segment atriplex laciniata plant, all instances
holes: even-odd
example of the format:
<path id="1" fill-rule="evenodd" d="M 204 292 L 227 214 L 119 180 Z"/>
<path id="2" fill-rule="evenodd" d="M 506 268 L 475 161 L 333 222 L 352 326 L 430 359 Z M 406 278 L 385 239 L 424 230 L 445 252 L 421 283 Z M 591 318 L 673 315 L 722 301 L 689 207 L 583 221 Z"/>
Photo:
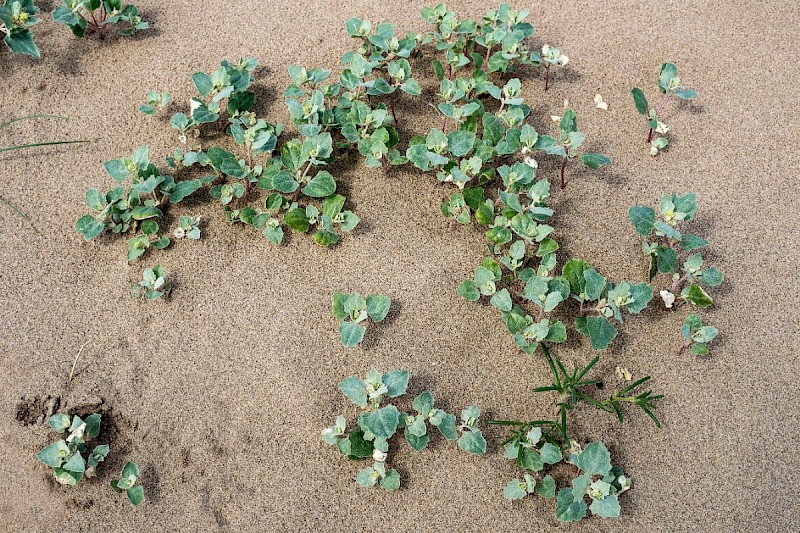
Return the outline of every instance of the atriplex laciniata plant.
<path id="1" fill-rule="evenodd" d="M 143 279 L 136 285 L 132 286 L 131 291 L 132 298 L 139 298 L 143 296 L 150 300 L 154 300 L 164 296 L 168 297 L 172 290 L 172 284 L 165 281 L 166 275 L 161 265 L 156 265 L 151 269 L 145 269 L 143 273 Z"/>
<path id="2" fill-rule="evenodd" d="M 597 386 L 599 381 L 587 378 L 587 374 L 598 361 L 598 356 L 584 367 L 577 367 L 569 373 L 560 359 L 554 359 L 543 343 L 543 348 L 553 379 L 552 385 L 532 389 L 537 393 L 557 392 L 556 414 L 553 419 L 533 420 L 528 422 L 503 420 L 490 422 L 489 424 L 507 426 L 512 436 L 503 442 L 506 458 L 514 460 L 524 472 L 523 480 L 515 479 L 506 484 L 504 495 L 507 499 L 517 500 L 535 492 L 546 499 L 556 496 L 556 482 L 550 474 L 540 477 L 547 466 L 565 462 L 577 467 L 576 477 L 572 481 L 572 488 L 565 487 L 558 490 L 556 513 L 558 519 L 564 521 L 579 521 L 587 515 L 586 496 L 590 497 L 592 514 L 607 518 L 620 516 L 620 508 L 617 496 L 630 487 L 630 481 L 619 467 L 612 467 L 608 450 L 602 442 L 589 443 L 582 452 L 578 443 L 568 438 L 568 415 L 582 402 L 604 411 L 616 414 L 621 423 L 623 419 L 622 405 L 631 404 L 641 408 L 660 428 L 660 424 L 654 413 L 654 401 L 664 397 L 649 390 L 640 392 L 634 391 L 649 380 L 649 376 L 640 379 L 614 392 L 606 399 L 597 399 L 587 391 Z"/>
<path id="3" fill-rule="evenodd" d="M 393 468 L 387 472 L 386 462 L 389 458 L 389 442 L 395 435 L 398 429 L 403 429 L 405 439 L 415 451 L 421 451 L 428 445 L 430 438 L 429 425 L 437 428 L 439 433 L 448 440 L 457 442 L 459 448 L 471 454 L 483 454 L 486 450 L 486 442 L 477 424 L 481 412 L 475 405 L 461 412 L 461 421 L 457 422 L 456 416 L 434 407 L 434 396 L 429 392 L 423 392 L 414 399 L 410 413 L 401 412 L 393 403 L 381 406 L 385 400 L 398 398 L 406 393 L 410 375 L 408 371 L 395 370 L 384 374 L 372 369 L 364 381 L 353 375 L 339 383 L 338 388 L 355 404 L 365 411 L 358 417 L 356 426 L 348 431 L 346 417 L 340 414 L 333 425 L 322 432 L 322 437 L 325 442 L 336 447 L 342 454 L 353 460 L 373 459 L 374 463 L 358 472 L 356 482 L 363 487 L 370 487 L 378 484 L 387 491 L 397 490 L 400 486 L 400 474 Z"/>
<path id="4" fill-rule="evenodd" d="M 136 6 L 129 4 L 123 5 L 121 0 L 63 0 L 63 4 L 57 7 L 53 14 L 54 20 L 69 27 L 73 34 L 77 37 L 84 37 L 86 33 L 98 33 L 102 39 L 105 27 L 114 24 L 124 24 L 128 26 L 120 31 L 121 36 L 132 36 L 137 30 L 149 29 L 149 24 L 141 19 Z"/>
<path id="5" fill-rule="evenodd" d="M 388 296 L 381 294 L 370 294 L 364 299 L 356 292 L 350 294 L 336 292 L 332 297 L 332 308 L 334 317 L 339 321 L 339 328 L 342 344 L 347 347 L 357 346 L 363 339 L 366 332 L 366 325 L 368 319 L 375 323 L 381 322 L 388 314 L 391 304 L 391 300 Z"/>
<path id="6" fill-rule="evenodd" d="M 55 414 L 48 418 L 48 422 L 52 429 L 61 434 L 68 432 L 66 439 L 61 439 L 43 449 L 37 454 L 37 458 L 53 469 L 54 477 L 60 484 L 74 486 L 78 484 L 84 476 L 90 477 L 94 475 L 96 466 L 105 459 L 110 450 L 109 445 L 98 445 L 90 452 L 86 443 L 100 435 L 101 414 L 91 414 L 84 420 L 76 415 L 72 417 L 66 414 Z"/>
<path id="7" fill-rule="evenodd" d="M 3 41 L 12 53 L 29 55 L 37 59 L 41 58 L 40 53 L 33 39 L 33 34 L 30 28 L 41 21 L 36 16 L 40 9 L 35 6 L 33 0 L 4 0 L 0 6 L 0 35 L 2 35 Z"/>
<path id="8" fill-rule="evenodd" d="M 691 353 L 695 355 L 708 355 L 708 349 L 707 344 L 714 340 L 718 334 L 718 330 L 712 326 L 707 326 L 703 325 L 702 320 L 697 314 L 690 314 L 685 320 L 682 326 L 681 331 L 685 341 L 678 350 L 679 354 L 683 353 L 687 348 L 691 348 Z"/>
<path id="9" fill-rule="evenodd" d="M 650 154 L 655 156 L 668 145 L 667 135 L 669 128 L 662 120 L 662 112 L 670 97 L 674 95 L 680 99 L 686 100 L 695 98 L 697 94 L 696 90 L 681 85 L 677 67 L 673 64 L 667 62 L 662 65 L 660 72 L 658 84 L 659 90 L 663 95 L 661 100 L 655 108 L 649 106 L 648 101 L 642 89 L 635 87 L 631 91 L 637 111 L 646 118 L 649 129 L 646 142 L 650 144 Z M 661 135 L 654 138 L 654 133 Z"/>
<path id="10" fill-rule="evenodd" d="M 292 83 L 284 93 L 292 122 L 301 130 L 320 127 L 321 131 L 337 133 L 337 148 L 354 148 L 364 156 L 366 167 L 382 167 L 385 172 L 393 165 L 400 165 L 408 162 L 396 147 L 400 139 L 396 129 L 398 121 L 396 106 L 402 95 L 420 96 L 421 86 L 413 76 L 409 60 L 416 52 L 421 36 L 410 32 L 403 38 L 396 37 L 393 24 L 378 24 L 373 33 L 371 21 L 354 18 L 347 21 L 346 28 L 349 35 L 360 43 L 356 50 L 345 54 L 342 59 L 343 70 L 336 83 L 323 83 L 330 77 L 331 71 L 320 68 L 309 69 L 299 66 L 288 67 Z"/>
<path id="11" fill-rule="evenodd" d="M 111 480 L 110 485 L 113 490 L 118 493 L 125 492 L 132 505 L 137 506 L 143 501 L 144 495 L 144 491 L 142 485 L 135 485 L 139 477 L 139 467 L 134 461 L 128 461 L 125 465 L 122 470 L 120 479 Z"/>
<path id="12" fill-rule="evenodd" d="M 662 197 L 657 212 L 649 206 L 632 206 L 629 212 L 629 217 L 636 231 L 645 238 L 642 247 L 644 253 L 649 259 L 648 275 L 651 282 L 659 274 L 671 276 L 671 281 L 659 293 L 667 309 L 672 309 L 685 302 L 701 309 L 709 308 L 714 302 L 704 288 L 713 288 L 721 285 L 724 279 L 723 273 L 715 267 L 704 267 L 704 261 L 698 250 L 707 246 L 709 242 L 699 236 L 680 232 L 679 224 L 693 220 L 697 209 L 696 196 L 693 192 L 683 196 L 675 194 Z M 708 340 L 698 342 L 704 344 L 712 339 L 706 338 L 711 331 L 706 329 L 700 338 Z"/>

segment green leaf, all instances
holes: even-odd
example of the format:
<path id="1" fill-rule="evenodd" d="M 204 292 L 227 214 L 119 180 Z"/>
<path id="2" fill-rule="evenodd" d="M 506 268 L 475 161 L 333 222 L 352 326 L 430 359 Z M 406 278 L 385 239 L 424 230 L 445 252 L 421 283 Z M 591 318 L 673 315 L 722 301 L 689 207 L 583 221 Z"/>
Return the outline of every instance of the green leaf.
<path id="1" fill-rule="evenodd" d="M 396 431 L 399 421 L 399 413 L 397 409 L 394 405 L 389 405 L 371 412 L 363 413 L 359 418 L 359 424 L 377 436 L 386 439 L 390 439 Z"/>
<path id="2" fill-rule="evenodd" d="M 410 428 L 406 427 L 404 431 L 404 435 L 410 446 L 416 451 L 420 451 L 426 447 L 431 437 L 426 433 L 420 436 L 411 433 Z M 424 428 L 424 420 L 422 423 Z"/>
<path id="3" fill-rule="evenodd" d="M 380 481 L 380 486 L 385 490 L 390 492 L 399 489 L 401 482 L 399 474 L 394 468 Z"/>
<path id="4" fill-rule="evenodd" d="M 92 439 L 97 437 L 100 433 L 101 415 L 97 413 L 89 415 L 85 420 L 86 426 L 85 434 L 87 438 Z"/>
<path id="5" fill-rule="evenodd" d="M 377 482 L 377 477 L 373 476 L 374 468 L 372 467 L 366 467 L 358 472 L 356 479 L 357 484 L 362 487 L 369 487 L 374 486 Z"/>
<path id="6" fill-rule="evenodd" d="M 208 96 L 214 88 L 214 82 L 211 76 L 205 73 L 199 72 L 192 75 L 192 79 L 199 93 L 204 97 Z"/>
<path id="7" fill-rule="evenodd" d="M 563 522 L 574 522 L 579 521 L 585 517 L 587 512 L 587 507 L 583 499 L 575 499 L 572 490 L 566 487 L 559 490 L 557 497 L 556 517 Z"/>
<path id="8" fill-rule="evenodd" d="M 713 301 L 709 295 L 699 286 L 696 284 L 692 284 L 682 292 L 682 296 L 688 301 L 699 308 L 704 309 L 712 305 Z"/>
<path id="9" fill-rule="evenodd" d="M 699 249 L 708 245 L 709 243 L 707 240 L 695 235 L 689 234 L 685 234 L 682 238 L 680 244 L 682 249 L 687 252 L 690 253 L 695 250 Z"/>
<path id="10" fill-rule="evenodd" d="M 344 303 L 350 298 L 350 294 L 337 292 L 332 295 L 332 311 L 335 318 L 340 321 L 344 320 L 347 316 L 347 313 L 344 308 Z"/>
<path id="11" fill-rule="evenodd" d="M 363 339 L 366 331 L 365 327 L 353 322 L 340 322 L 340 334 L 343 345 L 347 347 L 353 347 L 359 344 Z"/>
<path id="12" fill-rule="evenodd" d="M 473 148 L 476 136 L 474 132 L 456 130 L 452 132 L 448 135 L 448 146 L 452 155 L 459 158 L 467 155 Z"/>
<path id="13" fill-rule="evenodd" d="M 522 454 L 520 459 L 522 468 L 536 472 L 541 471 L 544 467 L 544 463 L 539 453 L 534 448 L 523 448 Z"/>
<path id="14" fill-rule="evenodd" d="M 711 287 L 716 287 L 722 284 L 724 277 L 722 272 L 718 269 L 714 267 L 711 267 L 700 272 L 697 276 L 698 281 L 702 284 Z"/>
<path id="15" fill-rule="evenodd" d="M 369 458 L 373 456 L 374 447 L 373 442 L 364 439 L 364 432 L 360 429 L 356 429 L 351 431 L 347 439 L 340 439 L 336 443 L 344 441 L 348 443 L 349 448 L 347 452 L 348 457 L 353 460 Z"/>
<path id="16" fill-rule="evenodd" d="M 695 98 L 697 95 L 697 91 L 693 89 L 683 88 L 675 88 L 674 93 L 678 98 L 687 100 Z"/>
<path id="17" fill-rule="evenodd" d="M 511 311 L 513 304 L 510 294 L 508 290 L 504 288 L 491 296 L 490 302 L 492 305 L 502 311 L 506 312 Z"/>
<path id="18" fill-rule="evenodd" d="M 504 497 L 509 500 L 517 500 L 522 499 L 527 495 L 527 491 L 525 490 L 526 484 L 518 479 L 512 479 L 506 486 L 503 492 Z"/>
<path id="19" fill-rule="evenodd" d="M 419 413 L 424 417 L 427 417 L 433 407 L 434 403 L 434 398 L 431 392 L 425 391 L 417 396 L 413 401 L 412 405 L 413 409 Z"/>
<path id="20" fill-rule="evenodd" d="M 327 230 L 318 230 L 313 234 L 313 238 L 316 243 L 321 246 L 329 246 L 335 244 L 339 241 L 339 236 L 335 233 L 331 231 Z"/>
<path id="21" fill-rule="evenodd" d="M 575 464 L 582 472 L 589 476 L 598 475 L 604 476 L 611 470 L 612 466 L 610 462 L 610 453 L 603 443 L 598 441 L 589 443 L 578 457 Z"/>
<path id="22" fill-rule="evenodd" d="M 388 391 L 387 392 L 388 397 L 393 398 L 403 395 L 406 391 L 410 377 L 410 372 L 403 370 L 394 370 L 387 373 L 382 377 L 382 381 L 386 386 Z"/>
<path id="23" fill-rule="evenodd" d="M 81 454 L 80 451 L 76 451 L 72 457 L 61 467 L 65 470 L 71 472 L 81 473 L 85 472 L 86 467 L 84 459 Z"/>
<path id="24" fill-rule="evenodd" d="M 629 210 L 629 218 L 634 226 L 638 234 L 646 237 L 651 233 L 654 228 L 655 220 L 655 210 L 646 206 L 632 206 Z"/>
<path id="25" fill-rule="evenodd" d="M 586 327 L 591 343 L 592 348 L 596 350 L 601 350 L 606 349 L 617 335 L 617 330 L 604 316 L 590 316 L 586 318 Z"/>
<path id="26" fill-rule="evenodd" d="M 96 237 L 104 231 L 106 225 L 102 222 L 98 221 L 90 215 L 84 215 L 75 224 L 74 229 L 83 236 L 84 239 L 88 241 Z"/>
<path id="27" fill-rule="evenodd" d="M 676 272 L 678 268 L 677 261 L 677 255 L 674 249 L 663 246 L 658 246 L 656 249 L 656 253 L 658 270 L 660 273 L 665 274 Z"/>
<path id="28" fill-rule="evenodd" d="M 555 481 L 551 475 L 547 475 L 538 483 L 535 490 L 538 495 L 544 498 L 551 498 L 555 497 L 555 487 L 556 489 Z"/>
<path id="29" fill-rule="evenodd" d="M 667 62 L 662 65 L 659 77 L 659 87 L 662 92 L 667 92 L 669 88 L 670 81 L 678 75 L 678 70 L 676 66 L 671 63 Z"/>
<path id="30" fill-rule="evenodd" d="M 653 289 L 649 284 L 645 283 L 631 284 L 631 298 L 634 300 L 625 307 L 631 314 L 637 314 L 646 308 L 653 296 Z"/>
<path id="31" fill-rule="evenodd" d="M 316 176 L 302 189 L 302 193 L 313 198 L 322 198 L 332 195 L 336 190 L 336 183 L 332 175 L 328 172 L 323 170 L 318 172 Z"/>
<path id="32" fill-rule="evenodd" d="M 611 158 L 602 154 L 596 153 L 585 153 L 580 155 L 581 161 L 588 167 L 592 169 L 598 169 L 603 166 L 610 165 L 612 162 Z"/>
<path id="33" fill-rule="evenodd" d="M 606 278 L 601 275 L 593 268 L 586 269 L 583 274 L 585 281 L 585 293 L 588 300 L 592 301 L 600 299 L 607 285 Z"/>
<path id="34" fill-rule="evenodd" d="M 33 35 L 30 30 L 24 29 L 25 30 L 12 31 L 3 39 L 10 50 L 14 53 L 25 54 L 33 57 L 36 59 L 40 59 L 40 53 L 33 39 Z"/>
<path id="35" fill-rule="evenodd" d="M 294 208 L 287 212 L 284 217 L 284 222 L 293 229 L 302 233 L 306 233 L 310 227 L 310 223 L 305 209 L 299 208 Z"/>
<path id="36" fill-rule="evenodd" d="M 36 457 L 44 463 L 53 468 L 60 467 L 70 452 L 69 448 L 64 440 L 60 440 L 46 447 L 37 453 Z"/>
<path id="37" fill-rule="evenodd" d="M 437 427 L 444 437 L 448 440 L 456 440 L 458 437 L 456 426 L 457 421 L 455 415 L 447 413 L 444 418 L 437 426 Z"/>
<path id="38" fill-rule="evenodd" d="M 70 427 L 70 419 L 69 415 L 61 413 L 52 415 L 48 419 L 48 423 L 55 432 L 62 433 Z"/>
<path id="39" fill-rule="evenodd" d="M 616 494 L 606 495 L 602 500 L 593 500 L 590 507 L 592 513 L 603 518 L 618 518 L 620 515 L 620 505 Z"/>
<path id="40" fill-rule="evenodd" d="M 388 296 L 381 294 L 373 294 L 366 297 L 366 299 L 368 316 L 375 322 L 382 322 L 388 314 L 391 304 L 391 300 Z"/>
<path id="41" fill-rule="evenodd" d="M 479 429 L 473 429 L 472 430 L 463 432 L 457 443 L 459 448 L 469 453 L 479 455 L 486 453 L 486 441 Z"/>
<path id="42" fill-rule="evenodd" d="M 367 408 L 367 393 L 364 383 L 357 376 L 351 376 L 341 381 L 337 386 L 353 403 L 363 408 Z"/>
<path id="43" fill-rule="evenodd" d="M 127 496 L 130 501 L 134 506 L 138 506 L 142 502 L 144 498 L 144 491 L 142 486 L 136 486 L 131 488 L 126 491 Z"/>
<path id="44" fill-rule="evenodd" d="M 646 115 L 648 113 L 649 105 L 645 95 L 643 91 L 640 88 L 636 87 L 631 90 L 637 112 L 642 115 Z"/>
<path id="45" fill-rule="evenodd" d="M 467 300 L 471 302 L 478 301 L 480 298 L 480 292 L 474 280 L 464 280 L 458 287 L 458 294 Z"/>
<path id="46" fill-rule="evenodd" d="M 542 462 L 546 464 L 553 464 L 557 463 L 562 460 L 562 454 L 560 449 L 552 443 L 547 442 L 542 445 L 539 453 L 541 457 Z"/>
<path id="47" fill-rule="evenodd" d="M 566 279 L 570 286 L 570 290 L 572 294 L 578 295 L 584 292 L 586 283 L 583 272 L 591 267 L 585 261 L 578 259 L 571 259 L 562 267 L 562 274 Z"/>
<path id="48" fill-rule="evenodd" d="M 202 182 L 196 178 L 192 180 L 187 180 L 178 182 L 169 194 L 169 200 L 171 204 L 176 204 L 192 194 L 202 187 Z"/>

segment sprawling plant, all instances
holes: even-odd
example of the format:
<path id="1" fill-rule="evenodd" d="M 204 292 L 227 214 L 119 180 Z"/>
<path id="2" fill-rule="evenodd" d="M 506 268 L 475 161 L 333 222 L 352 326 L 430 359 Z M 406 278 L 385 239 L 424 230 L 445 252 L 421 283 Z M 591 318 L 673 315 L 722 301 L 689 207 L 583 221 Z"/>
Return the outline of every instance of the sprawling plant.
<path id="1" fill-rule="evenodd" d="M 97 33 L 102 39 L 105 28 L 110 25 L 121 24 L 125 27 L 120 31 L 120 35 L 129 36 L 140 30 L 149 29 L 149 23 L 142 20 L 136 6 L 131 4 L 123 4 L 121 0 L 63 0 L 63 4 L 57 7 L 53 14 L 54 20 L 69 27 L 73 34 L 77 37 L 82 38 L 88 33 L 92 34 Z"/>
<path id="2" fill-rule="evenodd" d="M 697 314 L 690 314 L 685 320 L 682 326 L 681 331 L 685 341 L 678 350 L 679 354 L 683 353 L 686 349 L 690 349 L 691 353 L 695 355 L 707 355 L 709 352 L 707 345 L 716 338 L 718 334 L 718 329 L 712 326 L 703 325 L 702 320 Z"/>
<path id="3" fill-rule="evenodd" d="M 61 485 L 76 486 L 85 477 L 92 477 L 98 464 L 104 461 L 110 450 L 109 445 L 97 445 L 90 451 L 87 443 L 98 436 L 100 432 L 101 414 L 90 414 L 85 420 L 76 415 L 72 416 L 59 413 L 49 417 L 48 422 L 51 428 L 59 434 L 67 433 L 66 437 L 42 449 L 36 456 L 40 460 L 52 469 L 55 478 Z"/>
<path id="4" fill-rule="evenodd" d="M 356 427 L 348 430 L 346 416 L 339 415 L 332 426 L 322 431 L 322 437 L 325 442 L 336 447 L 342 454 L 353 460 L 373 459 L 373 464 L 362 469 L 356 476 L 356 482 L 363 487 L 370 487 L 378 484 L 387 491 L 397 490 L 400 486 L 400 475 L 395 469 L 387 470 L 386 462 L 389 458 L 390 442 L 400 429 L 409 445 L 417 452 L 426 448 L 430 440 L 430 428 L 435 427 L 446 440 L 455 441 L 460 449 L 473 454 L 484 454 L 486 450 L 486 441 L 477 425 L 480 411 L 475 405 L 461 412 L 460 423 L 455 416 L 435 407 L 433 394 L 427 391 L 420 394 L 413 400 L 411 412 L 401 412 L 394 404 L 387 402 L 405 395 L 410 377 L 409 371 L 394 370 L 384 374 L 372 369 L 364 380 L 354 376 L 348 377 L 338 384 L 338 388 L 356 405 L 364 411 L 358 416 Z"/>
<path id="5" fill-rule="evenodd" d="M 620 516 L 620 508 L 617 496 L 630 487 L 630 481 L 619 467 L 613 467 L 610 462 L 610 454 L 602 442 L 589 443 L 583 451 L 576 441 L 570 439 L 568 431 L 568 417 L 578 405 L 583 403 L 613 414 L 623 422 L 623 405 L 630 404 L 642 409 L 659 428 L 660 423 L 654 412 L 654 402 L 664 396 L 647 391 L 638 390 L 651 376 L 644 377 L 614 392 L 605 399 L 599 399 L 590 393 L 599 384 L 598 380 L 586 377 L 599 360 L 597 356 L 585 366 L 568 371 L 560 359 L 552 357 L 546 346 L 541 344 L 553 378 L 552 384 L 532 389 L 536 393 L 556 392 L 556 412 L 554 418 L 528 421 L 495 420 L 489 423 L 508 427 L 512 435 L 501 444 L 505 447 L 505 458 L 514 460 L 524 472 L 523 480 L 515 479 L 506 484 L 504 495 L 507 499 L 517 500 L 534 493 L 546 498 L 556 497 L 556 482 L 550 474 L 541 477 L 547 466 L 565 462 L 578 467 L 571 488 L 565 487 L 558 491 L 556 513 L 558 519 L 564 521 L 578 521 L 587 515 L 586 496 L 592 502 L 588 509 L 595 515 L 607 518 Z"/>
<path id="6" fill-rule="evenodd" d="M 4 0 L 0 6 L 0 34 L 4 43 L 13 54 L 25 54 L 40 59 L 40 53 L 34 41 L 32 32 L 30 28 L 41 21 L 36 16 L 40 9 L 35 6 L 33 0 Z"/>
<path id="7" fill-rule="evenodd" d="M 649 129 L 646 142 L 650 145 L 650 154 L 655 156 L 669 144 L 666 135 L 670 128 L 662 121 L 664 108 L 672 95 L 684 100 L 694 99 L 697 95 L 696 90 L 681 85 L 681 81 L 678 75 L 678 69 L 674 64 L 667 62 L 662 65 L 659 76 L 658 85 L 659 90 L 663 95 L 656 107 L 651 107 L 642 89 L 635 87 L 631 91 L 637 112 L 646 118 Z"/>
<path id="8" fill-rule="evenodd" d="M 706 289 L 720 286 L 724 279 L 723 273 L 715 267 L 706 265 L 699 251 L 710 243 L 704 238 L 681 231 L 681 224 L 692 221 L 697 211 L 696 194 L 690 193 L 685 195 L 672 194 L 662 197 L 658 207 L 658 211 L 648 206 L 637 205 L 630 208 L 629 217 L 637 233 L 645 239 L 642 245 L 643 252 L 649 260 L 648 276 L 651 282 L 660 274 L 669 277 L 665 287 L 659 293 L 666 309 L 673 309 L 682 304 L 687 304 L 704 310 L 714 304 Z M 714 338 L 706 338 L 712 330 L 704 329 L 699 341 L 703 345 Z"/>
<path id="9" fill-rule="evenodd" d="M 361 343 L 366 332 L 366 324 L 369 318 L 374 324 L 383 321 L 388 314 L 391 304 L 391 300 L 388 296 L 381 294 L 371 294 L 363 298 L 356 292 L 350 294 L 337 292 L 332 297 L 332 309 L 334 317 L 339 321 L 339 328 L 342 344 L 347 347 L 352 347 Z"/>

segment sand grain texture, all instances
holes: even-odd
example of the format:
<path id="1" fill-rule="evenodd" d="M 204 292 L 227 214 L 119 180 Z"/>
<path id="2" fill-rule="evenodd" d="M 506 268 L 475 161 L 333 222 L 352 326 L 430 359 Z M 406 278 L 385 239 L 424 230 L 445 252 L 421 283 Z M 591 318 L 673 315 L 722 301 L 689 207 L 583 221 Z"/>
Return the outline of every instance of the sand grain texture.
<path id="1" fill-rule="evenodd" d="M 0 205 L 0 305 L 3 315 L 0 356 L 0 531 L 245 531 L 362 531 L 379 519 L 380 531 L 739 531 L 786 531 L 798 528 L 800 503 L 794 481 L 798 467 L 797 333 L 799 108 L 796 22 L 800 12 L 795 2 L 580 2 L 523 4 L 537 29 L 535 43 L 552 42 L 570 56 L 571 64 L 543 94 L 538 72 L 526 78 L 523 90 L 541 132 L 569 98 L 592 147 L 614 157 L 613 169 L 592 174 L 573 167 L 567 192 L 554 192 L 557 238 L 566 254 L 589 260 L 611 278 L 639 278 L 643 268 L 637 237 L 627 222 L 628 205 L 655 202 L 663 193 L 697 191 L 700 204 L 695 230 L 713 243 L 706 255 L 727 274 L 709 318 L 722 332 L 709 359 L 675 355 L 682 316 L 648 313 L 629 321 L 598 367 L 609 381 L 617 364 L 653 377 L 653 387 L 667 395 L 659 407 L 663 430 L 634 413 L 624 425 L 587 411 L 576 419 L 575 432 L 584 439 L 603 439 L 633 479 L 636 488 L 622 497 L 623 518 L 564 527 L 554 519 L 552 501 L 505 502 L 500 490 L 517 472 L 494 445 L 486 458 L 467 457 L 443 441 L 416 455 L 403 444 L 395 457 L 405 488 L 394 494 L 361 490 L 352 482 L 359 465 L 347 463 L 318 437 L 338 412 L 355 413 L 334 387 L 341 378 L 373 368 L 409 368 L 412 394 L 429 387 L 450 411 L 477 402 L 490 417 L 525 418 L 549 414 L 548 398 L 533 398 L 528 390 L 548 380 L 543 360 L 519 355 L 493 309 L 459 300 L 454 290 L 480 260 L 484 241 L 476 228 L 449 229 L 437 206 L 450 192 L 425 175 L 405 169 L 386 176 L 356 160 L 337 164 L 335 174 L 365 225 L 331 251 L 318 248 L 310 239 L 295 236 L 278 248 L 244 228 L 228 226 L 214 202 L 195 201 L 172 212 L 202 214 L 205 223 L 201 242 L 181 242 L 128 267 L 123 239 L 84 243 L 72 229 L 88 187 L 112 187 L 100 164 L 147 142 L 156 160 L 175 145 L 168 127 L 135 111 L 149 89 L 170 90 L 180 103 L 192 96 L 191 73 L 215 69 L 220 59 L 253 56 L 261 60 L 256 110 L 271 120 L 289 122 L 281 97 L 290 63 L 335 68 L 352 43 L 342 28 L 353 15 L 421 31 L 420 1 L 293 3 L 249 1 L 165 3 L 145 0 L 138 4 L 155 29 L 131 40 L 79 41 L 49 20 L 36 28 L 41 62 L 0 54 L 0 117 L 39 113 L 69 114 L 73 121 L 26 123 L 0 133 L 0 145 L 32 139 L 94 139 L 93 144 L 0 155 L 0 194 L 29 212 L 41 234 Z M 33 455 L 54 436 L 44 425 L 24 425 L 15 419 L 19 398 L 58 397 L 63 407 L 107 408 L 112 451 L 98 478 L 69 491 L 56 486 Z M 673 60 L 701 96 L 694 104 L 670 105 L 671 150 L 656 159 L 649 158 L 628 91 L 635 84 L 654 94 L 658 65 Z M 363 350 L 341 348 L 328 301 L 334 290 L 388 293 L 398 303 L 386 324 L 372 329 Z M 172 301 L 143 304 L 129 300 L 127 286 L 158 260 L 177 284 Z M 137 510 L 108 490 L 107 482 L 130 456 L 141 465 L 147 501 Z M 398 108 L 406 132 L 422 133 L 432 124 L 431 110 L 419 102 Z M 558 350 L 567 363 L 589 360 L 588 341 Z M 494 3 L 467 1 L 450 6 L 475 18 Z M 87 339 L 73 384 L 64 386 L 74 356 Z M 609 104 L 608 112 L 596 110 L 591 99 L 599 92 Z M 432 72 L 422 73 L 425 88 L 434 87 Z M 551 164 L 539 175 L 558 178 Z M 502 432 L 489 430 L 490 441 L 497 443 Z"/>

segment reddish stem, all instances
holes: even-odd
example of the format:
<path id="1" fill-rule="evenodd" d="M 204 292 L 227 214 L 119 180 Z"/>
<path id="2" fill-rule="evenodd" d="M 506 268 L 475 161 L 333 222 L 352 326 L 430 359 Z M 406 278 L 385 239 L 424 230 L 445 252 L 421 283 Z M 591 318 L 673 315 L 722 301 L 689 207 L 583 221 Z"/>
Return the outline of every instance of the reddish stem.
<path id="1" fill-rule="evenodd" d="M 561 190 L 562 190 L 566 187 L 565 176 L 565 170 L 567 162 L 567 158 L 565 157 L 562 162 L 562 164 L 560 170 L 561 186 Z"/>
<path id="2" fill-rule="evenodd" d="M 549 62 L 546 66 L 545 71 L 545 91 L 547 91 L 549 87 L 549 76 L 550 66 Z"/>

